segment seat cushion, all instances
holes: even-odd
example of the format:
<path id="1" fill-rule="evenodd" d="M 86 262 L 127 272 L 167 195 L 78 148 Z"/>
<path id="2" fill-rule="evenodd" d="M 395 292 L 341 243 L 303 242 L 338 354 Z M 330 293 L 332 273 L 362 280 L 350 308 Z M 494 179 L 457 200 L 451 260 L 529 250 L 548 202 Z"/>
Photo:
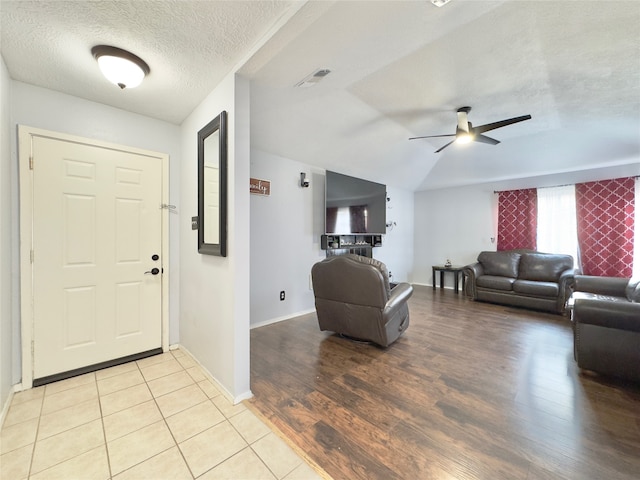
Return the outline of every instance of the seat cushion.
<path id="1" fill-rule="evenodd" d="M 478 262 L 482 264 L 483 270 L 485 275 L 493 276 L 517 278 L 518 276 L 518 267 L 521 255 L 519 253 L 503 251 L 505 252 L 496 252 L 482 251 L 478 257 Z"/>
<path id="2" fill-rule="evenodd" d="M 478 287 L 498 290 L 507 291 L 512 291 L 512 287 L 515 280 L 514 278 L 505 277 L 501 276 L 487 275 L 482 275 L 476 279 L 476 286 Z"/>
<path id="3" fill-rule="evenodd" d="M 564 271 L 573 268 L 573 259 L 570 255 L 534 253 L 523 253 L 520 260 L 518 275 L 518 279 L 547 282 L 557 282 Z"/>
<path id="4" fill-rule="evenodd" d="M 614 296 L 593 293 L 589 292 L 573 292 L 570 298 L 571 304 L 574 304 L 576 300 L 582 299 L 593 300 L 600 300 L 614 302 L 628 302 L 627 298 Z"/>
<path id="5" fill-rule="evenodd" d="M 524 280 L 514 280 L 513 287 L 514 292 L 528 295 L 544 297 L 558 297 L 559 293 L 559 288 L 557 283 L 553 282 L 548 282 Z"/>

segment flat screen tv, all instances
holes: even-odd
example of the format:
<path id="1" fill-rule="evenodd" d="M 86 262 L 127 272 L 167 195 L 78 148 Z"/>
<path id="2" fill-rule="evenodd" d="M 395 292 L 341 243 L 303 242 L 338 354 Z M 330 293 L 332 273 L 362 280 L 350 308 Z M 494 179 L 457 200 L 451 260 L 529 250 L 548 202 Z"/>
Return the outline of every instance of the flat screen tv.
<path id="1" fill-rule="evenodd" d="M 381 184 L 337 173 L 327 170 L 325 185 L 325 233 L 338 235 L 359 234 L 386 234 L 386 185 Z"/>

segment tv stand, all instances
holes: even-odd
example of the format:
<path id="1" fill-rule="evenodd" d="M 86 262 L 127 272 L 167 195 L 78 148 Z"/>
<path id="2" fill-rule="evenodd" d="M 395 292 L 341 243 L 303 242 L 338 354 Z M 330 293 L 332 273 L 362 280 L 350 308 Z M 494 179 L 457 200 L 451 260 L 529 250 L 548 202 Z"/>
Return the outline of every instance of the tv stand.
<path id="1" fill-rule="evenodd" d="M 354 254 L 372 258 L 372 248 L 382 246 L 382 235 L 370 235 L 366 234 L 348 235 L 342 235 L 326 234 L 321 236 L 321 248 L 326 251 L 326 257 L 337 255 Z"/>

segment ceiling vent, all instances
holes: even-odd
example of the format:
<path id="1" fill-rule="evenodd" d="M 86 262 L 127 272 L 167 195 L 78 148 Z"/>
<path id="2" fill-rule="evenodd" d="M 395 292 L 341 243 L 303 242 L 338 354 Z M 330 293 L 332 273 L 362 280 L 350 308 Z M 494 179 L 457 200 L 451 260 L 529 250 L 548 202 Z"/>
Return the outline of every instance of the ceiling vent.
<path id="1" fill-rule="evenodd" d="M 311 87 L 318 83 L 331 72 L 329 69 L 319 69 L 306 77 L 295 85 L 296 87 L 307 88 Z"/>
<path id="2" fill-rule="evenodd" d="M 439 7 L 441 7 L 448 3 L 449 3 L 450 0 L 431 0 L 431 3 L 436 6 Z"/>

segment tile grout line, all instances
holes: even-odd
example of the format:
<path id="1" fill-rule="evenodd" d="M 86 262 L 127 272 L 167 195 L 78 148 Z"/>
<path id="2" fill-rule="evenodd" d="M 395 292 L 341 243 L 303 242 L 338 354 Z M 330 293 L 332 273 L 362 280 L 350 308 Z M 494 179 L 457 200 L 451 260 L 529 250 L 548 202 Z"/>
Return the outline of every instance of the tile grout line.
<path id="1" fill-rule="evenodd" d="M 225 422 L 227 422 L 238 434 L 245 442 L 246 446 L 237 452 L 222 460 L 220 462 L 204 472 L 200 476 L 204 475 L 248 448 L 251 448 L 251 444 L 246 440 L 229 419 L 225 413 L 221 411 L 209 396 L 202 388 L 199 383 L 188 371 L 188 370 L 174 355 L 174 359 L 177 361 L 193 382 L 205 396 L 206 400 L 196 405 L 200 405 L 209 402 L 216 410 L 220 412 L 224 419 L 223 421 L 206 429 L 202 432 L 193 435 L 183 441 L 186 441 Z M 167 427 L 173 438 L 183 459 L 193 478 L 195 479 L 196 477 L 186 459 L 168 424 Z M 196 367 L 200 370 L 200 366 L 196 364 L 188 368 Z M 166 418 L 158 406 L 161 413 L 166 424 Z M 205 374 L 205 379 L 200 381 L 209 381 Z M 258 457 L 262 463 L 264 463 L 260 457 Z M 270 470 L 267 465 L 267 469 L 272 473 Z M 155 402 L 156 397 L 153 396 Z M 181 412 L 176 412 L 177 414 Z M 278 477 L 274 474 L 276 478 Z"/>
<path id="2" fill-rule="evenodd" d="M 175 443 L 179 453 L 191 475 L 194 480 L 196 478 L 181 449 L 170 427 L 167 422 L 166 418 L 164 414 L 158 405 L 157 405 L 160 412 L 167 427 Z M 187 375 L 190 375 L 186 370 L 182 364 L 173 353 L 174 352 L 170 351 L 173 358 L 180 365 Z M 157 398 L 152 394 L 155 402 Z"/>
<path id="3" fill-rule="evenodd" d="M 145 378 L 141 368 L 138 363 L 138 361 L 134 361 L 136 368 L 143 380 L 143 383 L 138 384 L 128 387 L 123 388 L 109 393 L 108 395 L 114 394 L 135 386 L 141 385 L 145 385 L 155 403 L 155 398 L 152 393 Z M 104 429 L 104 416 L 103 419 L 103 428 L 105 436 L 105 443 L 107 447 L 107 454 L 111 479 L 112 475 L 111 460 L 109 453 L 108 443 L 109 443 L 106 439 L 106 429 Z M 143 404 L 147 402 L 141 402 L 134 405 L 129 406 L 126 408 L 112 413 L 108 416 L 117 414 L 129 409 Z M 140 427 L 140 428 L 119 437 L 113 439 L 113 441 L 119 440 L 119 439 L 136 432 L 146 427 Z M 142 463 L 149 459 L 146 459 L 141 462 L 131 466 L 121 472 L 118 472 L 117 476 L 118 475 Z M 167 450 L 165 450 L 149 458 L 152 458 L 162 453 Z M 119 375 L 121 375 L 131 372 L 125 372 Z M 112 378 L 111 376 L 106 378 Z M 158 408 L 159 412 L 161 410 Z"/>
<path id="4" fill-rule="evenodd" d="M 35 450 L 39 432 L 42 414 L 46 392 L 46 385 L 42 395 L 42 396 L 39 414 L 38 417 L 38 421 L 35 434 L 33 445 L 31 452 L 31 456 L 27 473 L 27 478 L 31 478 L 31 473 L 33 466 L 33 462 L 35 455 Z"/>
<path id="5" fill-rule="evenodd" d="M 43 412 L 44 402 L 46 398 L 48 385 L 44 385 L 45 389 L 43 393 L 42 402 L 38 419 L 38 424 L 36 430 L 36 435 L 34 441 L 28 475 L 28 479 L 32 474 L 33 462 L 35 454 L 35 450 L 38 439 Z M 44 471 L 62 464 L 87 452 L 82 452 L 72 457 L 49 466 L 41 471 L 33 473 L 34 475 L 42 473 Z M 42 439 L 44 441 L 55 436 L 87 424 L 91 422 L 91 421 L 69 428 L 63 431 Z M 76 388 L 77 387 L 72 387 L 50 394 L 55 395 Z M 60 408 L 46 415 L 58 415 L 61 410 L 65 408 Z M 99 401 L 99 392 L 97 386 L 97 381 L 94 374 L 94 379 L 96 391 Z"/>
<path id="6" fill-rule="evenodd" d="M 166 419 L 156 400 L 156 397 L 153 392 L 149 386 L 148 382 L 142 371 L 142 369 L 138 363 L 138 361 L 134 361 L 138 370 L 141 375 L 143 379 L 143 383 L 148 390 L 151 395 L 153 401 L 161 415 L 162 419 L 170 434 L 174 442 L 174 446 L 177 447 L 187 467 L 193 480 L 195 478 L 188 464 L 184 458 L 177 442 L 166 421 Z M 117 474 L 118 475 L 130 470 L 143 463 L 164 453 L 174 447 L 173 446 L 162 451 L 157 453 L 146 459 L 129 467 L 122 471 Z M 127 433 L 125 436 L 133 433 L 140 430 L 146 427 L 142 427 L 132 432 Z M 164 362 L 159 362 L 148 366 L 150 367 Z M 162 376 L 158 378 L 162 378 L 171 374 L 167 374 Z M 110 464 L 110 458 L 108 454 L 109 466 Z M 179 365 L 184 369 L 181 364 Z M 152 379 L 152 380 L 156 380 L 157 378 Z M 172 353 L 172 357 L 175 358 Z M 152 358 L 151 356 L 146 358 Z M 111 466 L 110 468 L 110 474 L 111 472 Z M 115 393 L 114 391 L 110 393 Z M 141 403 L 146 403 L 145 401 Z M 132 408 L 131 406 L 127 408 Z M 123 438 L 122 436 L 118 438 Z M 108 453 L 108 447 L 107 450 Z M 112 478 L 112 476 L 109 477 Z"/>
<path id="7" fill-rule="evenodd" d="M 273 432 L 271 431 L 250 443 L 249 441 L 245 439 L 247 446 L 260 461 L 267 469 L 277 480 L 281 480 L 275 472 L 270 468 L 259 454 L 253 447 L 253 445 Z M 225 417 L 230 424 L 243 440 L 245 438 L 242 434 L 229 419 L 225 416 Z M 245 411 L 249 412 L 257 418 L 260 422 L 264 424 L 258 417 L 245 407 Z M 231 458 L 245 450 L 244 448 L 237 453 L 228 458 Z M 232 416 L 235 417 L 243 412 L 239 412 Z M 288 474 L 292 472 L 288 472 L 285 476 L 285 478 Z M 292 471 L 299 466 L 297 465 Z"/>
<path id="8" fill-rule="evenodd" d="M 166 418 L 159 405 L 157 402 L 157 398 L 149 386 L 147 381 L 143 374 L 143 376 L 146 385 L 151 394 L 156 407 L 160 413 L 163 421 L 172 438 L 177 449 L 180 455 L 192 478 L 195 479 L 195 476 L 182 451 L 170 427 L 167 422 Z M 172 357 L 188 375 L 188 373 L 184 367 L 177 359 L 173 353 L 169 351 L 171 353 Z M 164 451 L 157 454 L 156 456 L 164 452 Z"/>
<path id="9" fill-rule="evenodd" d="M 106 457 L 107 457 L 107 463 L 109 474 L 109 479 L 111 480 L 113 476 L 112 471 L 110 454 L 109 453 L 109 447 L 106 436 L 106 430 L 104 422 L 104 417 L 102 405 L 102 395 L 100 394 L 100 390 L 97 377 L 96 375 L 96 387 L 98 394 L 98 399 L 100 411 L 100 415 L 102 427 Z M 137 362 L 136 365 L 137 368 Z"/>

